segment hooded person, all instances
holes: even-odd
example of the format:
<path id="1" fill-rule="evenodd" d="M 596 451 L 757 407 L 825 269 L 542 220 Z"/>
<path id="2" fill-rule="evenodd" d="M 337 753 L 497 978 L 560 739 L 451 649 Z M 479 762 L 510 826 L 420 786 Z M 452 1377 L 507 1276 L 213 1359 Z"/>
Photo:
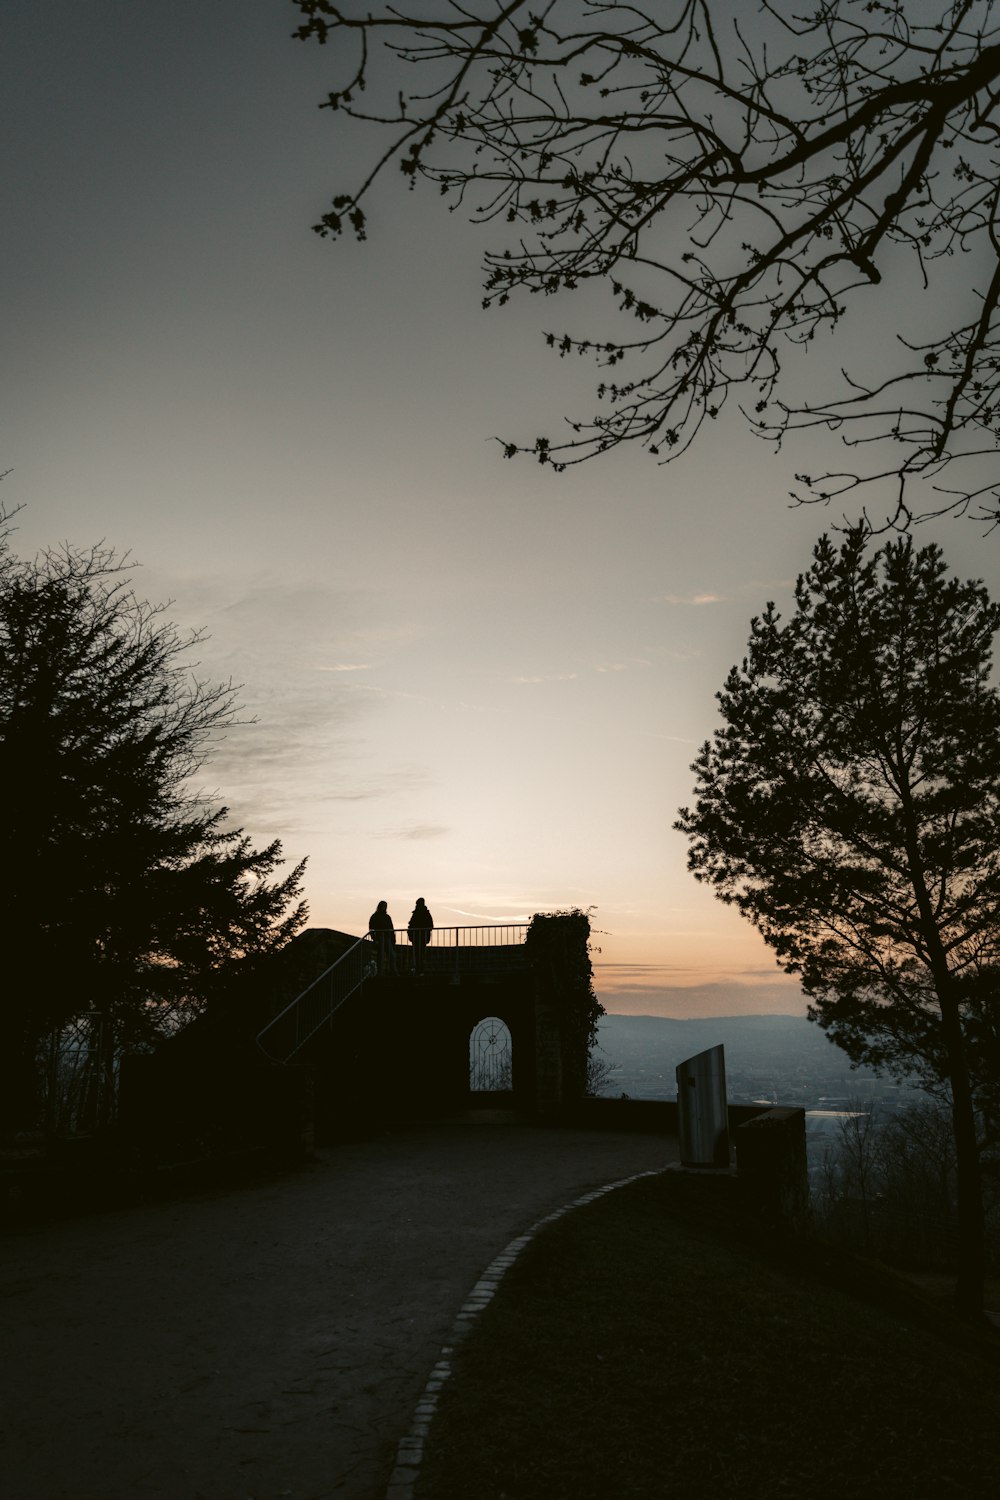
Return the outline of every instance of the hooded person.
<path id="1" fill-rule="evenodd" d="M 369 918 L 369 934 L 375 944 L 377 952 L 379 973 L 396 972 L 396 940 L 393 920 L 387 911 L 387 901 L 379 901 L 377 908 Z"/>
<path id="2" fill-rule="evenodd" d="M 412 946 L 415 972 L 420 972 L 422 968 L 424 951 L 429 942 L 434 925 L 432 916 L 422 896 L 417 900 L 409 920 L 407 931 Z"/>

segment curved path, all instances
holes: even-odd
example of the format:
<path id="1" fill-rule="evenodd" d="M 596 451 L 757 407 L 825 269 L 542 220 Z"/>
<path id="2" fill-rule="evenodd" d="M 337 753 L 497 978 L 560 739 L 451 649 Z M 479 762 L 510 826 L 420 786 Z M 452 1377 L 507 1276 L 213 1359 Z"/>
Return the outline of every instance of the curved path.
<path id="1" fill-rule="evenodd" d="M 379 1500 L 433 1364 L 479 1274 L 508 1242 L 545 1214 L 588 1189 L 676 1159 L 676 1142 L 668 1137 L 464 1122 L 403 1129 L 319 1152 L 316 1162 L 279 1180 L 57 1224 L 22 1228 L 0 1240 L 1 1472 L 10 1500 L 330 1500 Z"/>

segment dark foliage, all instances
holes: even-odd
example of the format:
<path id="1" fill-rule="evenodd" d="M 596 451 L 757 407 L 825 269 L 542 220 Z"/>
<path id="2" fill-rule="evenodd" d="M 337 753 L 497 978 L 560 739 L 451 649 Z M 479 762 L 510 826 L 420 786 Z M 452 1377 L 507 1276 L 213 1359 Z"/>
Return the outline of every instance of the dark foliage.
<path id="1" fill-rule="evenodd" d="M 552 327 L 545 337 L 560 356 L 587 355 L 601 367 L 598 415 L 572 423 L 566 440 L 504 445 L 560 467 L 634 440 L 664 461 L 683 451 L 732 396 L 756 431 L 778 444 L 792 431 L 832 427 L 852 449 L 847 472 L 796 476 L 798 500 L 824 500 L 884 479 L 894 485 L 893 520 L 905 524 L 913 506 L 1000 518 L 1000 492 L 992 462 L 1000 425 L 1000 238 L 997 234 L 1000 24 L 990 0 L 828 0 L 810 10 L 787 0 L 676 0 L 648 7 L 594 0 L 386 4 L 293 0 L 304 19 L 297 36 L 335 44 L 334 85 L 324 105 L 365 123 L 374 140 L 369 167 L 340 189 L 316 230 L 366 238 L 371 187 L 388 169 L 431 184 L 449 204 L 496 235 L 485 261 L 485 306 L 504 304 L 513 294 L 573 292 L 594 281 L 610 292 L 630 332 L 615 338 Z M 903 276 L 914 292 L 890 303 L 892 340 L 864 341 Z M 817 338 L 838 334 L 818 383 L 802 355 Z"/>
<path id="2" fill-rule="evenodd" d="M 4 987 L 1 1091 L 7 1124 L 31 1124 L 37 1105 L 37 1059 L 40 1041 L 83 1013 L 99 1013 L 113 1025 L 117 1047 L 136 1046 L 159 1034 L 164 1019 L 195 1012 L 262 956 L 281 946 L 301 925 L 306 911 L 299 898 L 303 864 L 283 875 L 280 843 L 259 850 L 229 825 L 226 807 L 209 807 L 194 794 L 191 781 L 217 732 L 234 722 L 233 690 L 194 679 L 184 659 L 192 643 L 132 591 L 127 568 L 105 547 L 80 552 L 67 547 L 24 563 L 4 553 L 0 593 L 0 834 L 4 850 L 0 926 L 8 971 L 22 978 Z"/>
<path id="3" fill-rule="evenodd" d="M 593 989 L 593 972 L 590 954 L 591 923 L 587 913 L 576 908 L 550 913 L 535 913 L 526 934 L 525 945 L 536 978 L 564 1021 L 563 1074 L 566 1099 L 582 1097 L 587 1089 L 589 1051 L 596 1045 L 598 1020 L 605 1012 Z"/>
<path id="4" fill-rule="evenodd" d="M 979 1190 L 976 1123 L 988 1119 L 997 1081 L 982 1033 L 996 993 L 985 982 L 996 964 L 1000 916 L 1000 695 L 989 681 L 992 643 L 1000 615 L 981 584 L 948 578 L 938 547 L 916 550 L 908 536 L 866 559 L 864 533 L 857 529 L 838 548 L 822 537 L 809 572 L 797 581 L 795 613 L 784 622 L 772 604 L 752 625 L 747 657 L 730 673 L 719 699 L 723 722 L 696 762 L 697 804 L 681 811 L 678 828 L 690 837 L 689 868 L 752 921 L 788 971 L 799 975 L 813 1002 L 812 1014 L 853 1059 L 944 1085 L 951 1096 L 969 1277 L 974 1281 Z"/>

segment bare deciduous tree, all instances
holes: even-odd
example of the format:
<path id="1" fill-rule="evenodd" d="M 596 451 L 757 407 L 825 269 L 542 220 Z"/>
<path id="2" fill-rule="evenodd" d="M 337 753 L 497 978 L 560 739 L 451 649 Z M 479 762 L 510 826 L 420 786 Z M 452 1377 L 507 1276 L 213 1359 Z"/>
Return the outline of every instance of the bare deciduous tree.
<path id="1" fill-rule="evenodd" d="M 801 502 L 872 493 L 892 524 L 905 525 L 914 514 L 957 512 L 1000 521 L 995 463 L 1000 419 L 1000 139 L 1000 16 L 988 0 L 824 0 L 809 9 L 789 0 L 668 0 L 649 7 L 606 0 L 406 0 L 396 5 L 293 0 L 304 17 L 297 36 L 336 44 L 335 83 L 325 103 L 383 137 L 357 180 L 341 187 L 316 230 L 365 238 L 371 188 L 389 169 L 427 183 L 496 238 L 485 258 L 485 306 L 501 305 L 518 293 L 570 293 L 594 282 L 611 293 L 630 335 L 551 327 L 545 337 L 558 354 L 591 356 L 600 367 L 597 414 L 571 422 L 565 438 L 504 443 L 508 457 L 525 450 L 559 468 L 634 441 L 664 462 L 678 455 L 732 398 L 756 432 L 779 446 L 792 434 L 833 428 L 851 450 L 841 471 L 797 475 L 793 496 Z M 805 358 L 822 338 L 824 355 Z"/>

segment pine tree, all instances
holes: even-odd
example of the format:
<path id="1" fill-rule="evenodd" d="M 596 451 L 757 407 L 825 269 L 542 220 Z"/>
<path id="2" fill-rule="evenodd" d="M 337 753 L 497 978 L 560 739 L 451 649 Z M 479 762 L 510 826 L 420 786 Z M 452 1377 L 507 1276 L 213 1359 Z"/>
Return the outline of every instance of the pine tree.
<path id="1" fill-rule="evenodd" d="M 306 917 L 300 893 L 304 863 L 283 874 L 280 842 L 256 850 L 241 830 L 231 828 L 226 807 L 208 807 L 191 786 L 216 733 L 235 722 L 234 689 L 197 680 L 186 661 L 197 635 L 185 637 L 132 588 L 128 566 L 105 546 L 79 551 L 68 546 L 23 563 L 4 550 L 0 562 L 0 834 L 4 851 L 0 928 L 9 982 L 3 986 L 0 1109 L 6 1127 L 31 1125 L 37 1117 L 40 1049 L 45 1039 L 82 1013 L 101 1013 L 122 1045 L 155 1037 L 165 1014 L 198 1010 L 249 961 L 275 950 L 297 931 Z"/>
<path id="2" fill-rule="evenodd" d="M 961 1258 L 956 1296 L 971 1313 L 982 1307 L 983 1228 L 978 1131 L 993 1111 L 995 1049 L 982 1046 L 984 1008 L 994 1007 L 996 990 L 981 979 L 995 969 L 1000 938 L 1000 695 L 990 681 L 991 649 L 1000 614 L 980 582 L 951 579 L 937 546 L 916 550 L 909 536 L 866 558 L 864 530 L 858 528 L 837 548 L 824 536 L 815 549 L 812 568 L 797 582 L 795 613 L 785 622 L 772 604 L 752 624 L 747 654 L 718 695 L 724 723 L 695 762 L 697 804 L 681 810 L 677 827 L 691 839 L 689 868 L 750 919 L 812 999 L 811 1015 L 854 1060 L 944 1086 L 950 1097 L 957 1156 Z"/>

